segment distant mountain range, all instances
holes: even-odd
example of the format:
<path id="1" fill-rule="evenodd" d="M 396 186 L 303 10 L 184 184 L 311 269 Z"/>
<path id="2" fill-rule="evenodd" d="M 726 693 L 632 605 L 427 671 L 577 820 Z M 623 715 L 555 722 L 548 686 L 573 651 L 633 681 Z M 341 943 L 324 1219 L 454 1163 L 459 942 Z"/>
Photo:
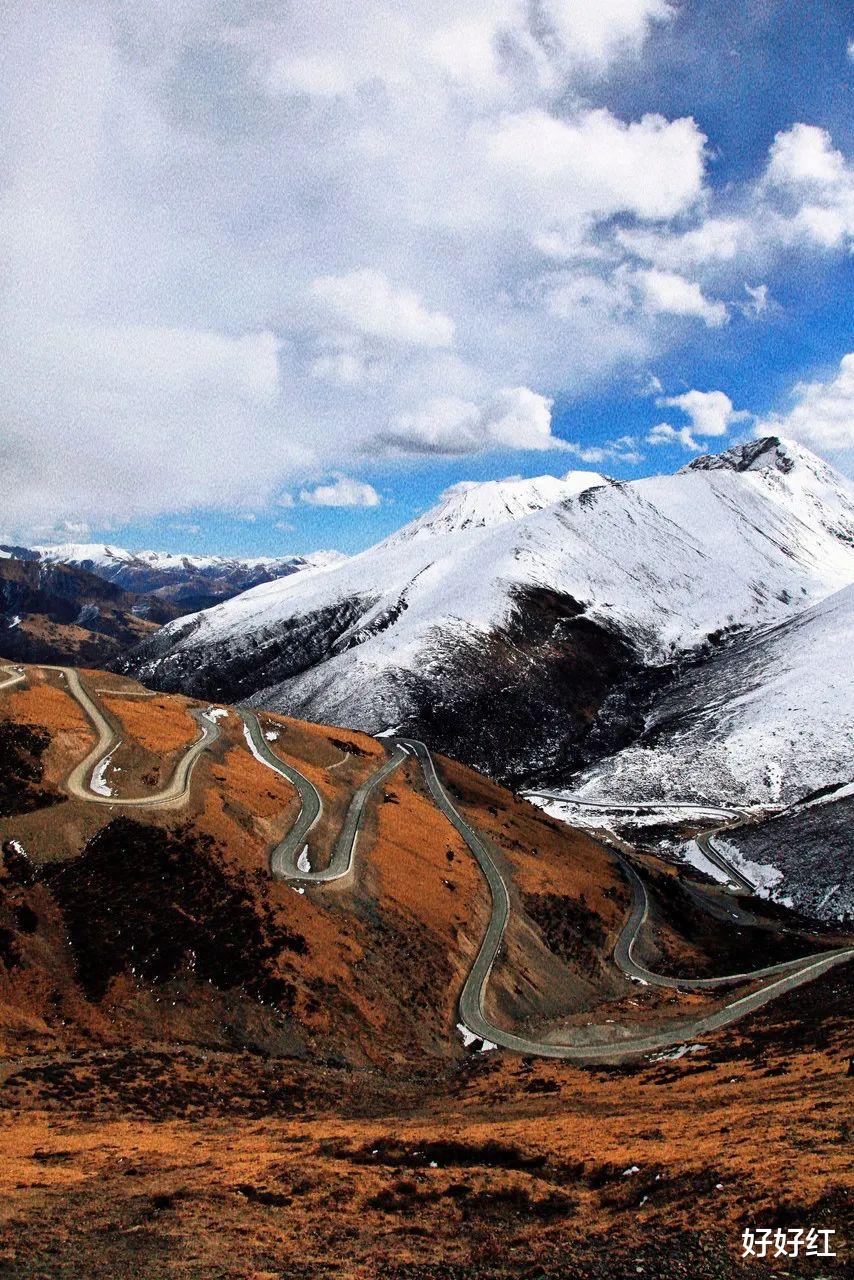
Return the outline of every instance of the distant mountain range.
<path id="1" fill-rule="evenodd" d="M 166 622 L 227 599 L 252 586 L 343 559 L 339 552 L 318 552 L 303 556 L 249 559 L 173 554 L 150 551 L 133 552 L 107 544 L 65 544 L 31 547 L 0 545 L 0 656 L 31 662 L 67 662 L 102 666 L 114 661 Z"/>
<path id="2" fill-rule="evenodd" d="M 320 551 L 302 555 L 250 558 L 196 555 L 142 550 L 134 551 L 108 544 L 66 544 L 27 547 L 0 547 L 0 554 L 55 564 L 59 563 L 84 570 L 134 593 L 156 596 L 173 604 L 178 614 L 198 611 L 260 584 L 288 576 L 309 567 L 334 563 L 345 558 L 336 551 Z"/>
<path id="3" fill-rule="evenodd" d="M 360 555 L 254 588 L 221 605 L 169 624 L 135 650 L 122 667 L 157 687 L 265 706 L 321 722 L 355 726 L 375 733 L 398 728 L 511 784 L 548 783 L 660 795 L 776 802 L 839 779 L 852 767 L 852 707 L 840 655 L 850 651 L 850 594 L 833 597 L 854 582 L 854 487 L 807 449 L 771 436 L 696 460 L 676 474 L 619 483 L 591 472 L 454 487 L 435 508 Z"/>
<path id="4" fill-rule="evenodd" d="M 72 663 L 106 666 L 178 613 L 167 600 L 139 596 L 82 569 L 60 563 L 56 564 L 0 554 L 0 657 L 27 662 Z"/>

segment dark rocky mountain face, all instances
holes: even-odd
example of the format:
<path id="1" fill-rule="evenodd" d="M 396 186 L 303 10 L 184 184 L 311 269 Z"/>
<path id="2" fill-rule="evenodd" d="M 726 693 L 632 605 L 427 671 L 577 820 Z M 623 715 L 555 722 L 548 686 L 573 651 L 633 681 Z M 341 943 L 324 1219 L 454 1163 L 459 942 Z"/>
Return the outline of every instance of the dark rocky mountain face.
<path id="1" fill-rule="evenodd" d="M 0 655 L 8 659 L 30 662 L 78 663 L 85 665 L 104 665 L 152 634 L 158 627 L 176 617 L 176 611 L 167 601 L 136 595 L 81 569 L 42 563 L 35 559 L 9 558 L 0 559 Z"/>
<path id="2" fill-rule="evenodd" d="M 759 468 L 772 468 L 784 474 L 789 474 L 795 465 L 784 443 L 778 437 L 766 437 L 744 444 L 735 446 L 718 454 L 701 455 L 682 468 L 682 472 L 720 470 L 728 470 L 743 472 Z"/>

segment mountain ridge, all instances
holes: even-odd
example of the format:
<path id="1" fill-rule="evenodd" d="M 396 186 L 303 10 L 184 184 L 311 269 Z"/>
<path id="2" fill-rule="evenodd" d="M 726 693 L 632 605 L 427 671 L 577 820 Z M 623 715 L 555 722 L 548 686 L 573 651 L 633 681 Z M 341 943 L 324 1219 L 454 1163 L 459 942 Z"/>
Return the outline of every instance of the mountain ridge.
<path id="1" fill-rule="evenodd" d="M 27 547 L 0 546 L 0 558 L 11 557 L 51 564 L 64 564 L 93 574 L 126 590 L 170 601 L 181 614 L 209 607 L 261 583 L 344 559 L 340 552 L 318 551 L 302 555 L 246 557 L 163 552 L 148 550 L 132 551 L 114 544 L 100 543 L 65 543 Z"/>
<path id="2" fill-rule="evenodd" d="M 568 496 L 552 481 L 556 501 L 529 510 L 530 502 L 498 512 L 501 482 L 461 489 L 380 543 L 343 562 L 257 587 L 224 604 L 169 625 L 134 652 L 122 668 L 159 687 L 233 699 L 373 732 L 399 727 L 510 783 L 565 778 L 629 741 L 642 729 L 644 708 L 684 655 L 713 649 L 722 636 L 783 621 L 854 581 L 854 488 L 808 451 L 771 436 L 721 465 L 626 482 L 585 481 Z M 545 488 L 536 481 L 512 481 L 518 499 L 526 489 L 540 502 Z M 475 519 L 483 498 L 494 520 Z"/>

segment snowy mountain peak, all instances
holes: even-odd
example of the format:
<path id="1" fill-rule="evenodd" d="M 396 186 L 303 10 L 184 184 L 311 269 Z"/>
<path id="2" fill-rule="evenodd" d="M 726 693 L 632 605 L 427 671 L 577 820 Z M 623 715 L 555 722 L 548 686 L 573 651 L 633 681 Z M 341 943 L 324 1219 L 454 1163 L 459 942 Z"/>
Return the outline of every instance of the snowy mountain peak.
<path id="1" fill-rule="evenodd" d="M 702 455 L 682 468 L 679 474 L 696 471 L 729 470 L 739 472 L 774 470 L 788 476 L 797 466 L 804 467 L 825 479 L 827 473 L 833 474 L 828 465 L 807 449 L 793 441 L 777 436 L 769 436 L 731 447 L 717 454 Z"/>
<path id="2" fill-rule="evenodd" d="M 497 481 L 473 482 L 463 481 L 446 490 L 438 504 L 391 536 L 387 541 L 391 543 L 425 535 L 434 536 L 496 526 L 521 519 L 535 512 L 577 496 L 588 489 L 607 484 L 607 479 L 592 471 L 575 470 L 560 478 L 548 475 L 530 478 L 514 478 Z"/>

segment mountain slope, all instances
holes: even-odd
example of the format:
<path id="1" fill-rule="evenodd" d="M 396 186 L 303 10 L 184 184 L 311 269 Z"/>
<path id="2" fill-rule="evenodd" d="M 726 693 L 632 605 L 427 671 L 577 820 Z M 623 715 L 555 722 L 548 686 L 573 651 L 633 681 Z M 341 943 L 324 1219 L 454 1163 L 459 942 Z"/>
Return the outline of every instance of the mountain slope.
<path id="1" fill-rule="evenodd" d="M 66 564 L 90 572 L 129 591 L 156 595 L 174 604 L 179 614 L 203 609 L 262 583 L 285 577 L 309 567 L 335 562 L 343 558 L 338 552 L 319 551 L 302 556 L 248 558 L 181 554 L 141 550 L 136 552 L 105 544 L 69 544 L 28 548 L 31 557 L 44 562 Z"/>
<path id="2" fill-rule="evenodd" d="M 478 767 L 511 781 L 560 777 L 631 739 L 643 726 L 639 714 L 675 660 L 733 630 L 782 621 L 854 580 L 854 495 L 849 484 L 806 450 L 771 437 L 673 475 L 620 484 L 581 472 L 560 480 L 515 481 L 457 488 L 436 509 L 347 562 L 268 584 L 168 627 L 134 653 L 126 668 L 159 687 L 251 701 L 318 720 L 354 725 L 371 732 L 398 725 Z"/>
<path id="3" fill-rule="evenodd" d="M 177 615 L 175 609 L 165 600 L 136 595 L 83 570 L 62 564 L 46 564 L 7 556 L 0 558 L 0 654 L 14 660 L 106 664 Z"/>
<path id="4" fill-rule="evenodd" d="M 692 665 L 655 701 L 639 741 L 591 769 L 573 790 L 576 795 L 592 800 L 635 801 L 678 800 L 731 804 L 787 804 L 824 787 L 850 779 L 854 762 L 854 701 L 851 697 L 850 659 L 854 643 L 854 586 L 849 586 L 787 621 L 732 641 L 704 661 Z"/>

